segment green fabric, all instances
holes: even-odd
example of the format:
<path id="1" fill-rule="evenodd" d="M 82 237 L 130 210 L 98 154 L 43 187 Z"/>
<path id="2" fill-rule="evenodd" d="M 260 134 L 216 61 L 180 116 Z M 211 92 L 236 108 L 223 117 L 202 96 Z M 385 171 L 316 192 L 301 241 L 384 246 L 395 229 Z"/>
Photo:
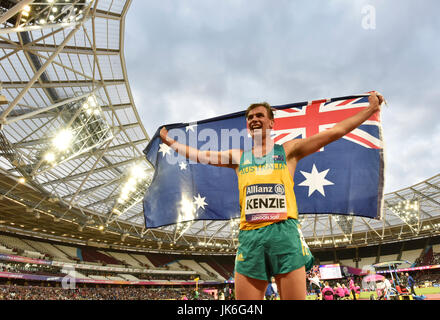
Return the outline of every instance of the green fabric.
<path id="1" fill-rule="evenodd" d="M 254 230 L 240 230 L 239 237 L 239 245 L 236 256 L 235 265 L 235 271 L 251 278 L 269 281 L 271 277 L 280 274 L 284 274 L 305 266 L 306 271 L 311 269 L 314 262 L 314 258 L 305 242 L 301 241 L 302 236 L 298 230 L 298 223 L 296 219 L 289 219 L 284 221 L 276 223 Z"/>

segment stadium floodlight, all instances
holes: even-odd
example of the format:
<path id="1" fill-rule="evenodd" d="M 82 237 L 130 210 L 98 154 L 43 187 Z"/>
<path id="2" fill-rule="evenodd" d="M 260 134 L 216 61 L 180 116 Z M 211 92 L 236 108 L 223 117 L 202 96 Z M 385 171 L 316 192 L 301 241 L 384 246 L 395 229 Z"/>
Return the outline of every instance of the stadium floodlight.
<path id="1" fill-rule="evenodd" d="M 352 235 L 353 225 L 353 216 L 341 215 L 334 215 L 333 218 L 339 226 L 344 234 L 345 235 Z"/>
<path id="2" fill-rule="evenodd" d="M 37 1 L 33 2 L 28 0 L 22 1 L 22 4 L 17 4 L 18 1 L 6 0 L 0 2 L 0 13 L 4 13 L 4 17 L 1 21 L 1 33 L 8 33 L 22 31 L 36 30 L 48 27 L 52 28 L 60 25 L 65 28 L 67 23 L 71 22 L 75 23 L 80 20 L 86 18 L 84 14 L 86 8 L 89 8 L 93 1 L 71 1 L 61 0 Z"/>
<path id="3" fill-rule="evenodd" d="M 52 141 L 52 146 L 53 144 L 54 148 L 61 152 L 64 152 L 68 150 L 72 142 L 73 138 L 73 133 L 71 129 L 67 128 L 68 129 L 63 129 L 58 132 L 57 132 Z"/>
<path id="4" fill-rule="evenodd" d="M 410 226 L 414 226 L 419 224 L 420 218 L 420 204 L 418 200 L 403 200 L 389 207 L 392 212 L 407 224 Z"/>
<path id="5" fill-rule="evenodd" d="M 120 216 L 143 199 L 145 193 L 150 184 L 152 179 L 152 175 L 145 163 L 137 163 L 128 168 L 128 169 L 123 180 L 124 181 L 121 185 L 119 195 L 111 211 L 114 215 Z"/>
<path id="6" fill-rule="evenodd" d="M 64 162 L 87 152 L 93 149 L 97 149 L 113 138 L 112 128 L 108 123 L 101 109 L 102 104 L 92 92 L 91 94 L 67 99 L 65 104 L 59 103 L 58 107 L 60 110 L 58 117 L 44 127 L 45 130 L 39 138 L 39 143 L 35 145 L 30 149 L 25 146 L 21 149 L 20 145 L 12 145 L 5 136 L 1 137 L 0 149 L 6 154 L 6 157 L 25 177 L 28 176 L 32 179 L 41 174 Z M 21 159 L 15 159 L 19 155 Z"/>

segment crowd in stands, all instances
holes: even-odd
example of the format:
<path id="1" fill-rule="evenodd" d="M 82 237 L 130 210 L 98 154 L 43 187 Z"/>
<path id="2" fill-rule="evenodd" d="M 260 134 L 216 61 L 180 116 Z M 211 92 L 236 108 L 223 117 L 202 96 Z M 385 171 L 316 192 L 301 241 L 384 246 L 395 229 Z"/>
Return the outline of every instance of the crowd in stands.
<path id="1" fill-rule="evenodd" d="M 69 290 L 61 288 L 11 285 L 2 285 L 0 288 L 0 300 L 196 300 L 214 300 L 213 296 L 204 292 L 197 292 L 193 289 L 184 289 L 162 288 L 155 289 L 126 287 L 124 288 L 78 288 L 74 290 Z"/>
<path id="2" fill-rule="evenodd" d="M 48 266 L 42 265 L 35 266 L 30 264 L 22 263 L 0 263 L 0 271 L 2 272 L 17 273 L 34 274 L 52 276 L 65 276 L 61 272 L 59 267 Z"/>
<path id="3" fill-rule="evenodd" d="M 0 262 L 0 272 L 20 273 L 59 277 L 64 277 L 66 274 L 62 272 L 62 267 L 49 266 L 41 265 L 35 266 L 31 264 L 23 263 L 4 263 Z M 137 279 L 145 281 L 165 280 L 172 281 L 192 281 L 195 275 L 167 274 L 160 274 L 136 273 L 132 275 L 134 275 Z M 92 276 L 113 277 L 118 275 L 107 271 L 92 270 L 77 270 L 87 277 Z"/>

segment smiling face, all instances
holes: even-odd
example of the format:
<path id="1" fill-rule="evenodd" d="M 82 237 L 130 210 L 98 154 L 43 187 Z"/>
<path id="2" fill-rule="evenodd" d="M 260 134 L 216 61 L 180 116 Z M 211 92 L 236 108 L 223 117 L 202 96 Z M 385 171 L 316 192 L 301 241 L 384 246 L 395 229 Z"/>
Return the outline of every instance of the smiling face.
<path id="1" fill-rule="evenodd" d="M 248 131 L 252 137 L 259 136 L 265 137 L 269 133 L 270 135 L 270 130 L 272 129 L 274 124 L 274 120 L 269 117 L 267 109 L 263 106 L 257 106 L 248 112 L 246 122 L 247 120 L 247 127 Z"/>

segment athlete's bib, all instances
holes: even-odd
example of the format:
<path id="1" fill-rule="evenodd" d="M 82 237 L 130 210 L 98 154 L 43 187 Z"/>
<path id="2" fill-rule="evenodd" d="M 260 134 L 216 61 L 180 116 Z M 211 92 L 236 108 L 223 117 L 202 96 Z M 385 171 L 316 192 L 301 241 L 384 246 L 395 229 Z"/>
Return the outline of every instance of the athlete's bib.
<path id="1" fill-rule="evenodd" d="M 293 187 L 293 180 L 288 169 L 286 161 L 286 157 L 283 146 L 279 145 L 275 145 L 272 151 L 260 158 L 255 158 L 251 150 L 243 153 L 240 162 L 238 177 L 238 184 L 240 195 L 240 205 L 241 209 L 240 230 L 249 230 L 261 228 L 269 224 L 290 218 L 297 219 L 298 214 Z"/>
<path id="2" fill-rule="evenodd" d="M 247 222 L 255 222 L 278 221 L 287 219 L 287 207 L 284 184 L 254 184 L 246 187 L 245 214 Z"/>

